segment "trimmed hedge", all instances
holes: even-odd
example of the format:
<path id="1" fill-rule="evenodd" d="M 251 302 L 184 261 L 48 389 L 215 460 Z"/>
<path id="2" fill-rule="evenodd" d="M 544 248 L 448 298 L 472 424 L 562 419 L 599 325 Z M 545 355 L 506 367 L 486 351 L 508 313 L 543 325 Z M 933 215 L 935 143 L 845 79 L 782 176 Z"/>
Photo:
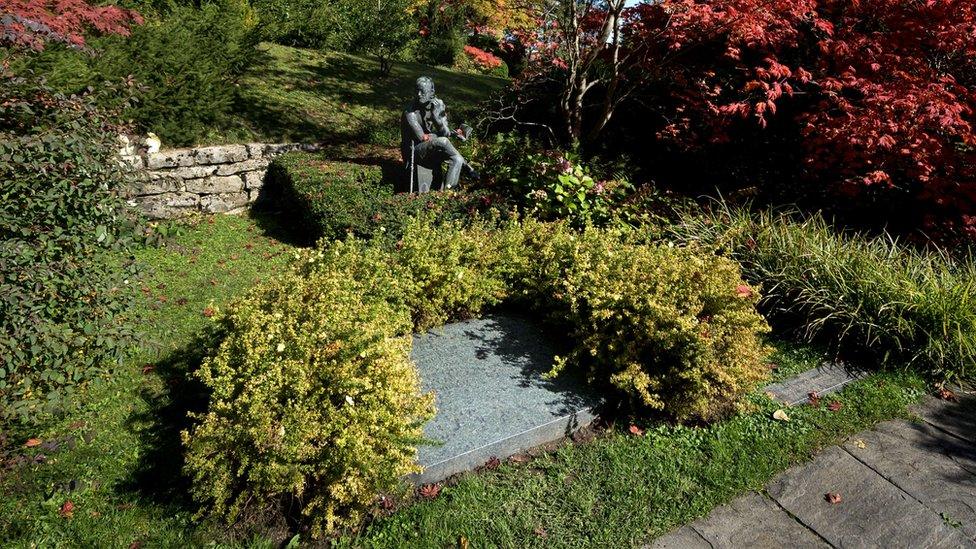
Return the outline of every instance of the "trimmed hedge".
<path id="1" fill-rule="evenodd" d="M 367 239 L 379 236 L 398 239 L 409 220 L 421 214 L 431 216 L 442 222 L 460 221 L 497 209 L 501 202 L 498 197 L 487 192 L 465 192 L 453 191 L 418 194 L 393 194 L 393 184 L 384 181 L 381 168 L 376 166 L 329 160 L 321 153 L 292 152 L 277 158 L 269 168 L 269 183 L 280 196 L 279 205 L 283 210 L 294 214 L 294 223 L 311 241 L 323 238 L 332 240 L 345 238 L 349 234 Z"/>
<path id="2" fill-rule="evenodd" d="M 423 422 L 431 416 L 430 397 L 419 394 L 416 371 L 409 360 L 411 333 L 477 313 L 505 301 L 520 301 L 568 326 L 574 344 L 571 356 L 558 360 L 553 373 L 569 368 L 583 369 L 595 385 L 606 388 L 637 411 L 656 410 L 682 421 L 712 420 L 735 409 L 742 397 L 767 375 L 759 335 L 768 329 L 754 307 L 759 294 L 743 284 L 735 263 L 698 250 L 632 243 L 621 233 L 593 228 L 581 234 L 564 224 L 486 220 L 442 223 L 429 215 L 407 221 L 400 240 L 321 240 L 318 247 L 300 252 L 291 271 L 279 280 L 254 290 L 217 321 L 223 341 L 197 375 L 213 392 L 208 409 L 182 437 L 188 449 L 187 471 L 194 479 L 193 495 L 214 515 L 234 521 L 245 504 L 300 509 L 315 535 L 334 533 L 338 528 L 355 526 L 378 494 L 391 490 L 399 476 L 415 469 L 414 457 Z"/>

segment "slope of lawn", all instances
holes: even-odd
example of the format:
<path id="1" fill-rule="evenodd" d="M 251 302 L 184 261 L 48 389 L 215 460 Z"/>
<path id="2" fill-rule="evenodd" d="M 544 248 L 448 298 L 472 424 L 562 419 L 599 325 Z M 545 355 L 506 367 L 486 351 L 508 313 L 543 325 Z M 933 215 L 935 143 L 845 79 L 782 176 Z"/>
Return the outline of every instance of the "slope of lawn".
<path id="1" fill-rule="evenodd" d="M 324 142 L 336 144 L 365 144 L 393 146 L 399 141 L 399 114 L 404 104 L 412 98 L 416 78 L 425 75 L 434 78 L 438 96 L 445 101 L 452 124 L 457 125 L 469 118 L 477 104 L 505 86 L 508 81 L 502 78 L 457 72 L 410 62 L 396 62 L 389 76 L 380 76 L 377 60 L 343 53 L 296 48 L 262 43 L 258 59 L 241 81 L 237 114 L 242 131 L 241 140 Z M 233 140 L 229 135 L 222 140 Z"/>

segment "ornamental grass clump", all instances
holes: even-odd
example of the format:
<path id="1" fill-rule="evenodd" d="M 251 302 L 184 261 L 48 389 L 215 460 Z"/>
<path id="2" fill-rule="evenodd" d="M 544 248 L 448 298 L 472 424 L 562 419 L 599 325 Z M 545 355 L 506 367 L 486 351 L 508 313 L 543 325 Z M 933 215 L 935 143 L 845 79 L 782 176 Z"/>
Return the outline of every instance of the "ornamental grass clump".
<path id="1" fill-rule="evenodd" d="M 789 216 L 767 212 L 755 214 L 720 206 L 717 212 L 704 217 L 691 218 L 674 230 L 680 241 L 702 240 L 740 262 L 748 279 L 762 282 L 766 288 L 762 308 L 790 323 L 796 323 L 809 338 L 822 336 L 885 365 L 907 365 L 919 368 L 939 380 L 972 377 L 976 351 L 976 266 L 970 258 L 955 258 L 940 250 L 921 250 L 903 245 L 889 236 L 872 237 L 861 234 L 840 234 L 818 215 L 797 221 Z"/>

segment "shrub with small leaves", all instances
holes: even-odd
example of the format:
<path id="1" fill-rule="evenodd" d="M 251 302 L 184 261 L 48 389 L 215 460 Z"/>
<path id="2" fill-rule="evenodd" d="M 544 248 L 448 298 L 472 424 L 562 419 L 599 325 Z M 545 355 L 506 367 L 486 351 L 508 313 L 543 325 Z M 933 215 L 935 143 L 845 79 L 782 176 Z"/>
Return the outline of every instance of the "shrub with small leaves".
<path id="1" fill-rule="evenodd" d="M 746 394 L 768 375 L 764 359 L 768 352 L 759 338 L 769 327 L 756 310 L 759 292 L 743 283 L 737 263 L 701 250 L 631 242 L 625 233 L 591 228 L 579 233 L 567 229 L 564 224 L 526 223 L 526 253 L 530 268 L 523 274 L 521 294 L 534 300 L 535 307 L 569 329 L 575 345 L 572 354 L 557 361 L 553 374 L 568 367 L 585 369 L 591 382 L 614 388 L 639 409 L 657 410 L 680 421 L 710 421 L 729 414 Z"/>
<path id="2" fill-rule="evenodd" d="M 193 479 L 192 495 L 212 514 L 233 521 L 246 511 L 274 507 L 299 510 L 316 537 L 347 527 L 356 527 L 379 492 L 393 490 L 402 476 L 417 471 L 415 446 L 422 436 L 422 425 L 433 413 L 433 396 L 421 394 L 417 372 L 409 358 L 412 326 L 408 309 L 393 306 L 401 281 L 387 269 L 386 258 L 378 248 L 366 249 L 360 242 L 352 241 L 302 253 L 298 268 L 265 285 L 239 301 L 216 321 L 224 337 L 214 355 L 207 359 L 196 375 L 212 392 L 207 412 L 195 417 L 196 424 L 182 435 L 187 450 L 186 469 Z"/>

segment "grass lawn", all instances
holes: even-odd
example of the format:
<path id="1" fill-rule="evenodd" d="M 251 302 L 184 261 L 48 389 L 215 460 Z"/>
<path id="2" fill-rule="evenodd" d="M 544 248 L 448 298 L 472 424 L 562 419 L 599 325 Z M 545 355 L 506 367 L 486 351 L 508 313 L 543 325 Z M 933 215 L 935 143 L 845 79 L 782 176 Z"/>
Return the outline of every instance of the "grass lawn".
<path id="1" fill-rule="evenodd" d="M 237 142 L 246 140 L 320 142 L 335 144 L 367 144 L 391 147 L 399 143 L 399 117 L 402 106 L 412 98 L 416 78 L 426 74 L 434 79 L 438 95 L 447 104 L 449 118 L 454 126 L 469 119 L 476 104 L 508 84 L 506 79 L 482 75 L 461 73 L 410 62 L 396 62 L 389 76 L 379 76 L 379 64 L 375 59 L 342 53 L 296 48 L 262 43 L 257 60 L 240 82 L 240 100 L 236 107 L 238 128 L 224 135 L 215 134 L 210 142 Z"/>
<path id="2" fill-rule="evenodd" d="M 267 546 L 291 536 L 283 530 L 230 538 L 223 527 L 193 521 L 194 507 L 186 498 L 177 433 L 185 423 L 185 411 L 200 405 L 186 397 L 195 393 L 186 373 L 206 344 L 197 337 L 208 323 L 206 308 L 223 306 L 246 289 L 283 268 L 293 247 L 275 237 L 278 229 L 266 218 L 216 216 L 196 219 L 163 248 L 140 248 L 136 256 L 150 270 L 144 280 L 132 285 L 138 303 L 132 312 L 146 340 L 112 380 L 92 390 L 72 416 L 30 435 L 45 441 L 41 447 L 25 448 L 20 441 L 10 457 L 25 456 L 30 462 L 0 470 L 0 546 L 22 547 L 128 546 L 137 540 L 144 547 L 171 547 L 236 545 Z M 454 546 L 466 538 L 472 546 L 630 546 L 702 515 L 745 490 L 757 488 L 778 471 L 809 457 L 815 450 L 880 421 L 905 414 L 905 406 L 925 389 L 920 379 L 908 375 L 877 374 L 855 382 L 836 398 L 845 404 L 837 413 L 826 410 L 827 398 L 819 408 L 799 407 L 790 411 L 791 421 L 783 424 L 769 418 L 775 406 L 757 391 L 751 411 L 707 428 L 643 425 L 644 436 L 630 435 L 626 425 L 612 427 L 581 444 L 568 444 L 529 461 L 515 460 L 490 471 L 464 476 L 443 489 L 438 499 L 407 502 L 396 513 L 375 519 L 357 534 L 336 541 L 340 546 L 415 547 Z M 797 371 L 818 365 L 822 355 L 814 349 L 778 343 L 780 370 Z"/>

